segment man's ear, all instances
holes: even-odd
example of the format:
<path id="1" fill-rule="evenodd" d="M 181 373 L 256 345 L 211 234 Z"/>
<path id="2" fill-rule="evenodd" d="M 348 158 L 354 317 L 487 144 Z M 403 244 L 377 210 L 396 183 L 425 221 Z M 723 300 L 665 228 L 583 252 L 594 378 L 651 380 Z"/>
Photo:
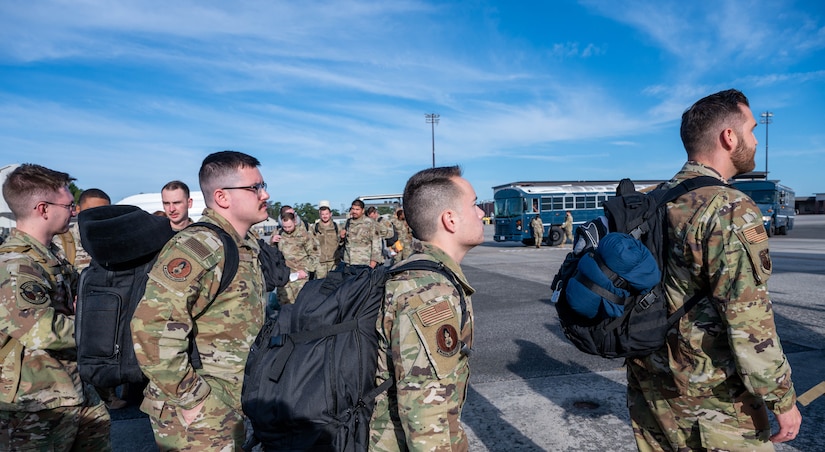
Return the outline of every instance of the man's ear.
<path id="1" fill-rule="evenodd" d="M 441 213 L 440 219 L 444 227 L 448 232 L 452 233 L 456 232 L 457 228 L 457 219 L 456 214 L 452 209 L 447 209 Z"/>
<path id="2" fill-rule="evenodd" d="M 738 142 L 738 136 L 732 128 L 725 128 L 721 133 L 719 138 L 723 148 L 730 151 L 736 149 Z"/>
<path id="3" fill-rule="evenodd" d="M 216 189 L 213 193 L 213 198 L 217 206 L 218 206 L 224 209 L 228 209 L 230 204 L 230 197 L 226 191 L 221 189 Z"/>

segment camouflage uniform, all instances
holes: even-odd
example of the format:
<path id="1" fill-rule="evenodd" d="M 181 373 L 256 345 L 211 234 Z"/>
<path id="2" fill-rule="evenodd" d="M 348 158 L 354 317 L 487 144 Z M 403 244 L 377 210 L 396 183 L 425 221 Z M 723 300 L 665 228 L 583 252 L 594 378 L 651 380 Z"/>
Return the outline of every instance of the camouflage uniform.
<path id="1" fill-rule="evenodd" d="M 308 232 L 305 228 L 296 226 L 292 232 L 279 231 L 281 238 L 277 245 L 284 256 L 287 265 L 292 273 L 302 270 L 309 274 L 316 271 L 318 267 L 319 246 L 317 241 L 312 233 Z M 281 305 L 294 303 L 300 291 L 309 279 L 298 279 L 288 282 L 285 286 L 277 288 L 278 301 Z"/>
<path id="2" fill-rule="evenodd" d="M 340 242 L 340 238 L 338 234 L 338 230 L 335 224 L 332 220 L 327 224 L 325 224 L 319 220 L 311 227 L 311 231 L 318 243 L 319 249 L 319 260 L 318 267 L 316 271 L 316 278 L 320 279 L 325 278 L 328 272 L 334 268 L 336 264 L 334 256 Z"/>
<path id="3" fill-rule="evenodd" d="M 262 325 L 264 310 L 264 285 L 262 271 L 258 263 L 259 245 L 252 234 L 240 238 L 228 221 L 208 207 L 200 221 L 216 223 L 234 238 L 239 250 L 239 265 L 236 275 L 226 290 L 215 297 L 220 282 L 224 256 L 222 241 L 215 233 L 204 228 L 189 228 L 178 233 L 162 249 L 150 273 L 144 296 L 136 310 L 131 325 L 136 355 L 143 371 L 150 380 L 141 409 L 149 415 L 157 444 L 163 450 L 240 450 L 245 434 L 240 401 L 244 368 L 250 347 Z M 188 336 L 193 329 L 203 367 L 196 371 L 190 364 L 187 352 L 189 344 Z M 200 402 L 205 402 L 196 420 L 188 426 L 184 421 L 180 410 L 195 408 Z"/>
<path id="4" fill-rule="evenodd" d="M 369 265 L 371 260 L 381 264 L 383 261 L 382 250 L 382 240 L 375 222 L 370 218 L 364 215 L 357 219 L 349 219 L 347 227 L 346 243 L 342 261 L 350 265 Z"/>
<path id="5" fill-rule="evenodd" d="M 370 426 L 370 450 L 381 451 L 417 450 L 440 451 L 468 450 L 468 441 L 460 422 L 461 411 L 465 400 L 469 374 L 468 353 L 473 341 L 473 317 L 470 296 L 473 292 L 458 265 L 441 250 L 431 244 L 423 243 L 424 253 L 415 255 L 412 259 L 426 259 L 442 263 L 456 274 L 465 294 L 467 312 L 461 329 L 462 313 L 459 294 L 443 274 L 427 271 L 409 271 L 393 277 L 386 285 L 386 298 L 376 325 L 379 338 L 377 384 L 381 384 L 393 375 L 396 381 L 395 386 L 378 397 Z"/>
<path id="6" fill-rule="evenodd" d="M 573 219 L 571 214 L 566 213 L 565 220 L 562 226 L 562 229 L 564 233 L 564 237 L 562 245 L 568 244 L 568 241 L 573 242 Z"/>
<path id="7" fill-rule="evenodd" d="M 77 274 L 54 245 L 47 248 L 31 236 L 15 228 L 0 249 L 0 357 L 3 366 L 0 375 L 0 450 L 111 450 L 109 437 L 110 419 L 107 410 L 94 391 L 85 391 L 77 369 L 73 306 Z"/>
<path id="8" fill-rule="evenodd" d="M 535 245 L 538 249 L 540 246 L 543 236 L 544 229 L 542 221 L 540 217 L 534 217 L 530 223 L 535 241 Z"/>
<path id="9" fill-rule="evenodd" d="M 639 450 L 773 450 L 766 407 L 776 413 L 786 412 L 795 405 L 796 398 L 791 379 L 791 370 L 777 336 L 771 304 L 766 285 L 771 269 L 768 242 L 760 211 L 750 198 L 733 188 L 708 187 L 695 190 L 668 205 L 669 233 L 665 285 L 671 313 L 697 292 L 707 294 L 671 331 L 665 347 L 646 358 L 628 360 L 628 405 Z M 668 185 L 673 186 L 686 179 L 702 175 L 722 178 L 714 169 L 689 161 Z"/>
<path id="10" fill-rule="evenodd" d="M 401 220 L 396 217 L 391 220 L 395 227 L 398 234 L 398 240 L 401 244 L 402 249 L 396 257 L 396 262 L 399 262 L 408 258 L 412 255 L 413 245 L 413 237 L 411 229 L 405 220 Z"/>

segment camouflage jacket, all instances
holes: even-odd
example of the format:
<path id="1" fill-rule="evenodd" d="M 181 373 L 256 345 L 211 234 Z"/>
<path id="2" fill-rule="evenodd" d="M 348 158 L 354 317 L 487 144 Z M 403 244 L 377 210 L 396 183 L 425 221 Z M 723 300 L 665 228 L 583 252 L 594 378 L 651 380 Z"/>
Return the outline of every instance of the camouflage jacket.
<path id="1" fill-rule="evenodd" d="M 259 245 L 252 233 L 240 238 L 228 221 L 207 207 L 200 221 L 217 224 L 233 237 L 239 252 L 239 266 L 235 277 L 224 292 L 215 297 L 220 283 L 224 254 L 221 240 L 213 231 L 203 228 L 188 228 L 175 235 L 162 249 L 150 273 L 144 296 L 134 314 L 131 325 L 135 351 L 142 370 L 150 380 L 143 409 L 156 417 L 165 402 L 187 409 L 193 408 L 211 393 L 233 408 L 239 411 L 244 368 L 249 349 L 262 325 L 264 310 L 264 287 L 262 271 L 258 263 Z M 187 352 L 189 344 L 188 337 L 193 328 L 203 368 L 195 371 L 190 364 Z"/>
<path id="2" fill-rule="evenodd" d="M 379 236 L 383 239 L 387 239 L 392 238 L 395 232 L 394 230 L 394 226 L 391 221 L 379 216 L 375 222 L 378 229 Z"/>
<path id="3" fill-rule="evenodd" d="M 0 248 L 0 335 L 2 370 L 0 374 L 0 410 L 32 412 L 64 406 L 76 406 L 84 403 L 83 388 L 77 368 L 74 329 L 73 303 L 77 280 L 75 271 L 53 243 L 47 248 L 31 236 L 14 228 L 8 239 Z"/>
<path id="4" fill-rule="evenodd" d="M 63 234 L 55 235 L 52 241 L 79 273 L 89 266 L 91 262 L 91 257 L 82 245 L 79 230 L 79 226 L 78 222 L 73 222 L 70 227 L 69 231 Z M 69 245 L 73 248 L 70 253 L 74 255 L 73 262 L 72 258 L 64 247 L 63 241 L 67 234 L 72 242 Z"/>
<path id="5" fill-rule="evenodd" d="M 392 222 L 395 226 L 396 230 L 398 233 L 398 240 L 402 245 L 401 258 L 400 260 L 408 258 L 412 254 L 413 244 L 413 237 L 412 232 L 407 222 L 396 217 L 392 218 Z"/>
<path id="6" fill-rule="evenodd" d="M 390 378 L 391 371 L 396 381 L 395 389 L 378 396 L 370 427 L 370 450 L 405 450 L 398 443 L 405 444 L 409 450 L 424 450 L 447 451 L 468 449 L 468 442 L 459 420 L 465 399 L 469 375 L 468 352 L 473 342 L 473 314 L 470 296 L 473 292 L 459 266 L 441 250 L 429 243 L 423 243 L 424 254 L 414 254 L 411 259 L 426 259 L 442 263 L 456 274 L 465 294 L 466 312 L 463 328 L 459 294 L 443 274 L 427 271 L 409 271 L 395 276 L 386 284 L 386 296 L 376 325 L 378 333 L 378 367 L 376 383 L 380 384 Z"/>
<path id="7" fill-rule="evenodd" d="M 382 249 L 383 251 L 382 240 L 375 222 L 370 218 L 363 214 L 360 218 L 349 220 L 346 238 L 346 244 L 343 257 L 344 262 L 351 265 L 369 265 L 370 261 L 383 262 Z"/>
<path id="8" fill-rule="evenodd" d="M 319 261 L 319 249 L 318 242 L 312 233 L 301 227 L 296 226 L 294 230 L 288 233 L 279 228 L 278 232 L 281 236 L 280 242 L 276 243 L 279 249 L 283 254 L 287 265 L 292 271 L 304 270 L 307 273 L 316 272 Z"/>
<path id="9" fill-rule="evenodd" d="M 543 224 L 541 218 L 538 218 L 534 217 L 530 222 L 530 226 L 535 236 L 536 235 L 543 235 L 544 229 Z"/>
<path id="10" fill-rule="evenodd" d="M 706 296 L 678 322 L 678 327 L 671 330 L 665 348 L 643 359 L 628 360 L 628 375 L 656 375 L 655 384 L 662 385 L 662 392 L 675 392 L 686 397 L 717 397 L 721 394 L 737 394 L 745 390 L 764 400 L 769 409 L 779 413 L 789 410 L 795 403 L 796 398 L 791 379 L 791 370 L 783 351 L 775 328 L 773 311 L 766 284 L 771 272 L 771 261 L 761 212 L 750 198 L 734 188 L 717 186 L 697 189 L 668 204 L 669 234 L 665 277 L 667 298 L 672 313 L 696 292 Z M 722 179 L 714 169 L 689 161 L 668 185 L 674 186 L 684 180 L 701 175 L 708 175 Z"/>
<path id="11" fill-rule="evenodd" d="M 337 250 L 340 240 L 337 228 L 332 220 L 327 224 L 325 224 L 319 220 L 315 224 L 310 227 L 310 231 L 314 236 L 318 243 L 319 251 L 319 262 L 327 263 L 333 261 L 335 252 Z"/>

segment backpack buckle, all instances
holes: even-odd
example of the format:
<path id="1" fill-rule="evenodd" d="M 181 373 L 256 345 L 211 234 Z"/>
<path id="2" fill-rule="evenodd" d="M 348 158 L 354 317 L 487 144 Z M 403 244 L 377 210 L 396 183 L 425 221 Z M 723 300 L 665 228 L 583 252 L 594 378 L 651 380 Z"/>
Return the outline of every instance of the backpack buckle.
<path id="1" fill-rule="evenodd" d="M 278 335 L 275 335 L 270 337 L 269 344 L 269 348 L 278 347 L 279 347 L 283 346 L 286 342 L 286 335 L 282 334 Z"/>
<path id="2" fill-rule="evenodd" d="M 656 298 L 655 294 L 651 291 L 646 294 L 642 299 L 638 301 L 636 305 L 638 310 L 646 310 L 654 303 Z"/>

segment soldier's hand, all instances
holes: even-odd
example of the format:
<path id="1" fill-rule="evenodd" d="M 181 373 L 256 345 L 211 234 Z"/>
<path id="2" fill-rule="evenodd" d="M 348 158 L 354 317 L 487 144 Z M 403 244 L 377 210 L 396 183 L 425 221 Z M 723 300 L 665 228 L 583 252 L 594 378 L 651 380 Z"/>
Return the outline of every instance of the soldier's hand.
<path id="1" fill-rule="evenodd" d="M 371 260 L 369 264 L 370 267 L 374 269 L 376 267 L 377 263 L 378 262 L 374 261 Z"/>
<path id="2" fill-rule="evenodd" d="M 778 432 L 770 437 L 770 442 L 779 443 L 794 440 L 799 433 L 799 429 L 801 425 L 802 417 L 796 405 L 791 409 L 787 412 L 775 415 L 780 428 Z"/>
<path id="3" fill-rule="evenodd" d="M 341 239 L 345 238 L 347 234 L 347 233 L 346 229 L 342 229 L 339 234 Z"/>
<path id="4" fill-rule="evenodd" d="M 280 234 L 276 234 L 271 237 L 271 243 L 277 243 L 281 240 L 281 236 Z"/>

